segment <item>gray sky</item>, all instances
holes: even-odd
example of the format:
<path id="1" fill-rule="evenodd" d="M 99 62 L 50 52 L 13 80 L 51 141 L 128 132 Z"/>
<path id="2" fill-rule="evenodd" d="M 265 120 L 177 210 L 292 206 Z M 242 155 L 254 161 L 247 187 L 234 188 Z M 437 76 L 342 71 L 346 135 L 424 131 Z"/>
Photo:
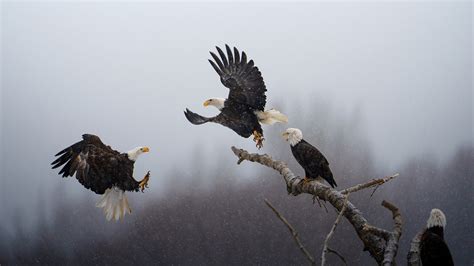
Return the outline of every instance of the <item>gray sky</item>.
<path id="1" fill-rule="evenodd" d="M 202 108 L 202 102 L 209 97 L 227 97 L 227 92 L 206 60 L 214 46 L 226 43 L 245 51 L 261 70 L 268 88 L 268 106 L 288 112 L 305 108 L 295 104 L 309 105 L 324 101 L 345 118 L 360 112 L 377 159 L 389 169 L 411 157 L 433 152 L 441 160 L 461 145 L 473 142 L 472 75 L 472 4 L 468 2 L 370 3 L 206 3 L 22 3 L 4 2 L 1 15 L 2 37 L 1 130 L 2 136 L 0 200 L 20 210 L 29 208 L 53 189 L 64 189 L 71 195 L 85 193 L 77 183 L 61 180 L 49 166 L 56 152 L 79 139 L 82 133 L 95 133 L 115 148 L 123 151 L 142 145 L 151 146 L 152 152 L 139 159 L 136 168 L 136 177 L 142 176 L 149 168 L 157 179 L 165 179 L 164 174 L 178 164 L 175 158 L 192 159 L 197 142 L 211 162 L 222 153 L 229 153 L 229 145 L 236 145 L 254 150 L 253 143 L 218 125 L 193 126 L 182 116 L 185 107 L 206 115 L 216 114 L 215 110 Z M 12 213 L 0 206 L 0 218 Z M 267 130 L 282 131 L 284 127 L 278 126 Z M 280 140 L 267 140 L 266 146 Z M 314 117 L 326 115 L 317 112 Z"/>

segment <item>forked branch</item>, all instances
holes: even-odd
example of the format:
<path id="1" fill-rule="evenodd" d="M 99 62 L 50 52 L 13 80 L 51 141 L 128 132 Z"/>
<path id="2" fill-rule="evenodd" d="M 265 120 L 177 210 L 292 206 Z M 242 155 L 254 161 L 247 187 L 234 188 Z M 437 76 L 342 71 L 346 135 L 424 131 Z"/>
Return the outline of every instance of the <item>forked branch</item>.
<path id="1" fill-rule="evenodd" d="M 341 211 L 339 213 L 333 225 L 324 242 L 323 253 L 322 251 L 321 262 L 321 266 L 325 266 L 326 264 L 326 254 L 330 252 L 331 251 L 337 254 L 344 262 L 345 264 L 345 259 L 336 252 L 331 250 L 329 247 L 329 241 L 334 233 L 337 226 L 342 216 L 345 211 L 347 206 L 348 198 L 349 194 L 347 194 L 345 198 L 345 201 Z"/>
<path id="2" fill-rule="evenodd" d="M 303 193 L 310 194 L 318 197 L 329 202 L 339 212 L 346 208 L 343 215 L 351 224 L 364 244 L 364 250 L 369 251 L 373 258 L 381 265 L 394 264 L 394 259 L 396 255 L 398 247 L 398 242 L 402 229 L 402 224 L 400 212 L 394 205 L 384 201 L 383 206 L 392 211 L 395 226 L 393 233 L 370 225 L 359 209 L 358 209 L 349 201 L 345 202 L 345 194 L 361 190 L 362 189 L 380 185 L 393 179 L 399 175 L 395 175 L 385 178 L 372 180 L 366 183 L 358 185 L 342 191 L 338 191 L 318 182 L 302 182 L 302 179 L 294 174 L 287 166 L 284 162 L 273 160 L 269 155 L 251 154 L 245 150 L 232 147 L 232 150 L 238 158 L 238 165 L 245 160 L 258 163 L 271 168 L 279 172 L 282 176 L 286 184 L 288 192 L 296 196 Z"/>

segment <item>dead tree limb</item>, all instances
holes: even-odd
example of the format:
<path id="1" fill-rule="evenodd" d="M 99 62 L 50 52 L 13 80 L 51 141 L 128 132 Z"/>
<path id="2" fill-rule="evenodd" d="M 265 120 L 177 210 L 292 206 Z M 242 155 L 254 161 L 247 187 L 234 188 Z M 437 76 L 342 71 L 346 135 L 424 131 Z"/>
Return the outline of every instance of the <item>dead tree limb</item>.
<path id="1" fill-rule="evenodd" d="M 345 196 L 345 200 L 344 204 L 335 221 L 333 225 L 324 242 L 323 250 L 321 258 L 321 266 L 325 266 L 326 264 L 326 255 L 329 251 L 330 250 L 328 244 L 329 246 L 329 241 L 334 233 L 337 226 L 342 216 L 346 209 L 348 200 L 348 199 L 350 193 Z M 345 262 L 345 259 L 343 257 L 339 255 L 344 262 Z M 336 254 L 338 254 L 337 251 Z"/>
<path id="2" fill-rule="evenodd" d="M 403 223 L 402 219 L 401 214 L 398 208 L 392 204 L 384 200 L 381 205 L 386 208 L 392 212 L 394 223 L 394 227 L 392 232 L 389 232 L 388 238 L 386 240 L 386 245 L 384 255 L 384 259 L 382 265 L 389 266 L 393 264 L 395 260 L 396 255 L 397 255 L 399 239 L 400 239 L 402 232 Z"/>
<path id="3" fill-rule="evenodd" d="M 419 246 L 423 232 L 420 232 L 412 239 L 410 249 L 407 256 L 407 265 L 410 266 L 418 266 L 422 265 L 421 263 L 420 252 L 420 248 Z"/>
<path id="4" fill-rule="evenodd" d="M 292 235 L 298 247 L 309 261 L 311 265 L 315 265 L 315 260 L 304 246 L 299 238 L 298 233 L 294 227 L 288 222 L 286 218 L 282 216 L 270 202 L 266 199 L 265 198 L 265 203 L 287 227 Z"/>
<path id="5" fill-rule="evenodd" d="M 378 179 L 373 179 L 373 180 L 366 183 L 356 185 L 352 187 L 339 191 L 343 194 L 346 194 L 358 191 L 363 189 L 372 187 L 376 186 L 376 188 L 385 183 L 393 179 L 394 178 L 399 176 L 399 174 L 398 173 L 391 176 L 386 177 Z"/>
<path id="6" fill-rule="evenodd" d="M 290 170 L 284 162 L 273 160 L 269 155 L 251 154 L 245 150 L 232 147 L 232 150 L 238 158 L 238 165 L 245 160 L 258 163 L 271 168 L 277 171 L 282 175 L 287 187 L 288 192 L 295 196 L 304 193 L 313 195 L 327 201 L 337 209 L 340 213 L 344 205 L 345 199 L 345 195 L 338 191 L 318 182 L 304 182 Z M 351 224 L 364 244 L 364 250 L 369 252 L 379 265 L 389 263 L 394 265 L 394 261 L 387 261 L 391 258 L 393 260 L 396 254 L 399 236 L 402 228 L 401 217 L 398 211 L 392 211 L 395 224 L 396 232 L 392 232 L 394 237 L 382 237 L 365 228 L 370 227 L 369 223 L 359 210 L 348 200 L 346 210 L 343 215 Z M 361 184 L 352 188 L 356 191 L 361 189 L 355 187 L 360 187 L 367 188 L 378 184 L 378 183 L 367 185 Z M 397 175 L 388 178 L 384 183 L 396 177 Z M 344 192 L 346 193 L 353 192 L 351 189 Z M 365 184 L 370 184 L 376 181 L 371 181 Z M 390 207 L 394 206 L 390 204 Z"/>
<path id="7" fill-rule="evenodd" d="M 344 257 L 335 250 L 334 250 L 330 248 L 328 248 L 328 252 L 333 253 L 343 261 L 346 266 L 347 264 L 347 263 Z"/>

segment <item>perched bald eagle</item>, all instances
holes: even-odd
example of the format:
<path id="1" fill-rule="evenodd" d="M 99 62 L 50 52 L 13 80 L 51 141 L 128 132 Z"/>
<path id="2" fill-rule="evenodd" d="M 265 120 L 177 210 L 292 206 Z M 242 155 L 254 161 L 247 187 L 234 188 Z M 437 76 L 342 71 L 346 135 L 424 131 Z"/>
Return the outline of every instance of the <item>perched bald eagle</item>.
<path id="1" fill-rule="evenodd" d="M 218 123 L 231 129 L 241 136 L 247 138 L 253 135 L 258 148 L 263 147 L 263 131 L 260 124 L 273 124 L 279 122 L 286 123 L 288 120 L 286 116 L 274 109 L 266 111 L 264 109 L 266 102 L 266 88 L 260 71 L 254 64 L 253 60 L 248 61 L 244 51 L 241 56 L 239 52 L 234 46 L 233 53 L 227 44 L 226 47 L 227 57 L 219 47 L 216 47 L 220 57 L 210 51 L 210 53 L 215 61 L 209 60 L 211 65 L 220 77 L 222 84 L 229 89 L 229 94 L 227 99 L 221 98 L 212 98 L 205 101 L 203 106 L 213 106 L 217 108 L 222 112 L 214 117 L 204 117 L 191 111 L 186 109 L 185 114 L 186 118 L 193 124 L 198 125 L 210 122 Z"/>
<path id="2" fill-rule="evenodd" d="M 288 128 L 282 135 L 290 144 L 292 153 L 295 158 L 300 165 L 304 168 L 305 172 L 305 182 L 312 180 L 325 179 L 333 188 L 337 185 L 333 177 L 333 175 L 329 167 L 329 163 L 322 153 L 316 148 L 309 143 L 304 140 L 303 137 L 302 131 L 296 128 Z"/>
<path id="3" fill-rule="evenodd" d="M 60 157 L 51 163 L 54 169 L 64 165 L 58 174 L 66 177 L 75 175 L 77 180 L 86 188 L 98 194 L 103 194 L 101 200 L 97 203 L 97 207 L 103 208 L 107 220 L 122 218 L 128 211 L 129 215 L 131 211 L 125 191 L 144 191 L 150 177 L 149 171 L 141 181 L 136 181 L 133 177 L 134 164 L 139 155 L 149 151 L 149 147 L 138 147 L 126 153 L 121 153 L 104 144 L 97 135 L 83 134 L 82 140 L 66 148 L 55 155 Z"/>
<path id="4" fill-rule="evenodd" d="M 435 265 L 444 266 L 454 265 L 452 257 L 449 249 L 444 239 L 444 228 L 446 225 L 446 218 L 444 214 L 441 210 L 437 209 L 432 209 L 429 218 L 427 222 L 427 227 L 423 233 L 420 239 L 420 256 L 423 266 L 431 266 Z"/>

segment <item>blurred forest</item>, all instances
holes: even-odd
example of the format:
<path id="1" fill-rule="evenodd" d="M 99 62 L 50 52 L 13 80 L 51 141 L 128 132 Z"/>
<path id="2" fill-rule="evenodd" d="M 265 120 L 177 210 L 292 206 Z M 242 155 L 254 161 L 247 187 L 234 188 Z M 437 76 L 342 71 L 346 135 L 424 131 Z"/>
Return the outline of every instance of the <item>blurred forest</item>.
<path id="1" fill-rule="evenodd" d="M 95 207 L 96 196 L 91 193 L 79 202 L 67 202 L 59 186 L 53 195 L 56 203 L 52 217 L 43 212 L 34 230 L 24 230 L 21 225 L 22 216 L 13 217 L 18 225 L 14 232 L 0 231 L 0 264 L 121 264 L 238 265 L 247 264 L 284 265 L 307 264 L 306 260 L 295 245 L 288 231 L 262 200 L 267 197 L 299 232 L 303 242 L 317 260 L 319 261 L 324 239 L 337 215 L 331 205 L 327 204 L 329 213 L 312 202 L 310 195 L 295 197 L 287 194 L 284 182 L 277 173 L 262 166 L 236 165 L 237 158 L 231 152 L 229 143 L 228 153 L 213 157 L 201 156 L 199 144 L 194 149 L 194 161 L 185 167 L 193 170 L 187 171 L 177 164 L 176 170 L 166 176 L 166 193 L 158 197 L 139 195 L 131 196 L 132 215 L 119 222 L 107 222 L 99 209 Z M 350 196 L 351 200 L 364 214 L 371 224 L 388 229 L 392 228 L 391 214 L 379 204 L 385 198 L 400 207 L 405 223 L 397 259 L 401 265 L 406 264 L 406 256 L 412 237 L 423 228 L 432 208 L 441 208 L 447 217 L 446 239 L 457 265 L 472 265 L 474 257 L 472 253 L 473 239 L 469 226 L 474 222 L 472 215 L 474 147 L 468 143 L 447 159 L 440 160 L 428 154 L 419 158 L 407 158 L 406 163 L 396 168 L 400 177 L 380 187 L 371 198 L 372 190 L 362 191 Z M 319 148 L 328 158 L 340 189 L 378 177 L 394 174 L 381 165 L 376 165 L 364 127 L 363 120 L 356 111 L 352 117 L 339 117 L 328 105 L 318 104 L 309 111 L 301 110 L 286 111 L 291 119 L 291 126 L 297 126 L 303 130 L 304 138 Z M 331 241 L 333 247 L 347 259 L 350 265 L 371 265 L 375 263 L 363 249 L 362 243 L 351 226 L 343 219 Z M 302 170 L 292 157 L 289 147 L 279 136 L 280 131 L 266 129 L 266 152 L 276 159 L 287 161 L 296 174 L 301 174 Z M 329 254 L 329 265 L 341 265 L 340 259 Z M 241 174 L 250 168 L 252 177 L 242 180 Z M 38 198 L 37 209 L 44 208 L 42 200 Z M 218 161 L 212 167 L 208 160 Z"/>

